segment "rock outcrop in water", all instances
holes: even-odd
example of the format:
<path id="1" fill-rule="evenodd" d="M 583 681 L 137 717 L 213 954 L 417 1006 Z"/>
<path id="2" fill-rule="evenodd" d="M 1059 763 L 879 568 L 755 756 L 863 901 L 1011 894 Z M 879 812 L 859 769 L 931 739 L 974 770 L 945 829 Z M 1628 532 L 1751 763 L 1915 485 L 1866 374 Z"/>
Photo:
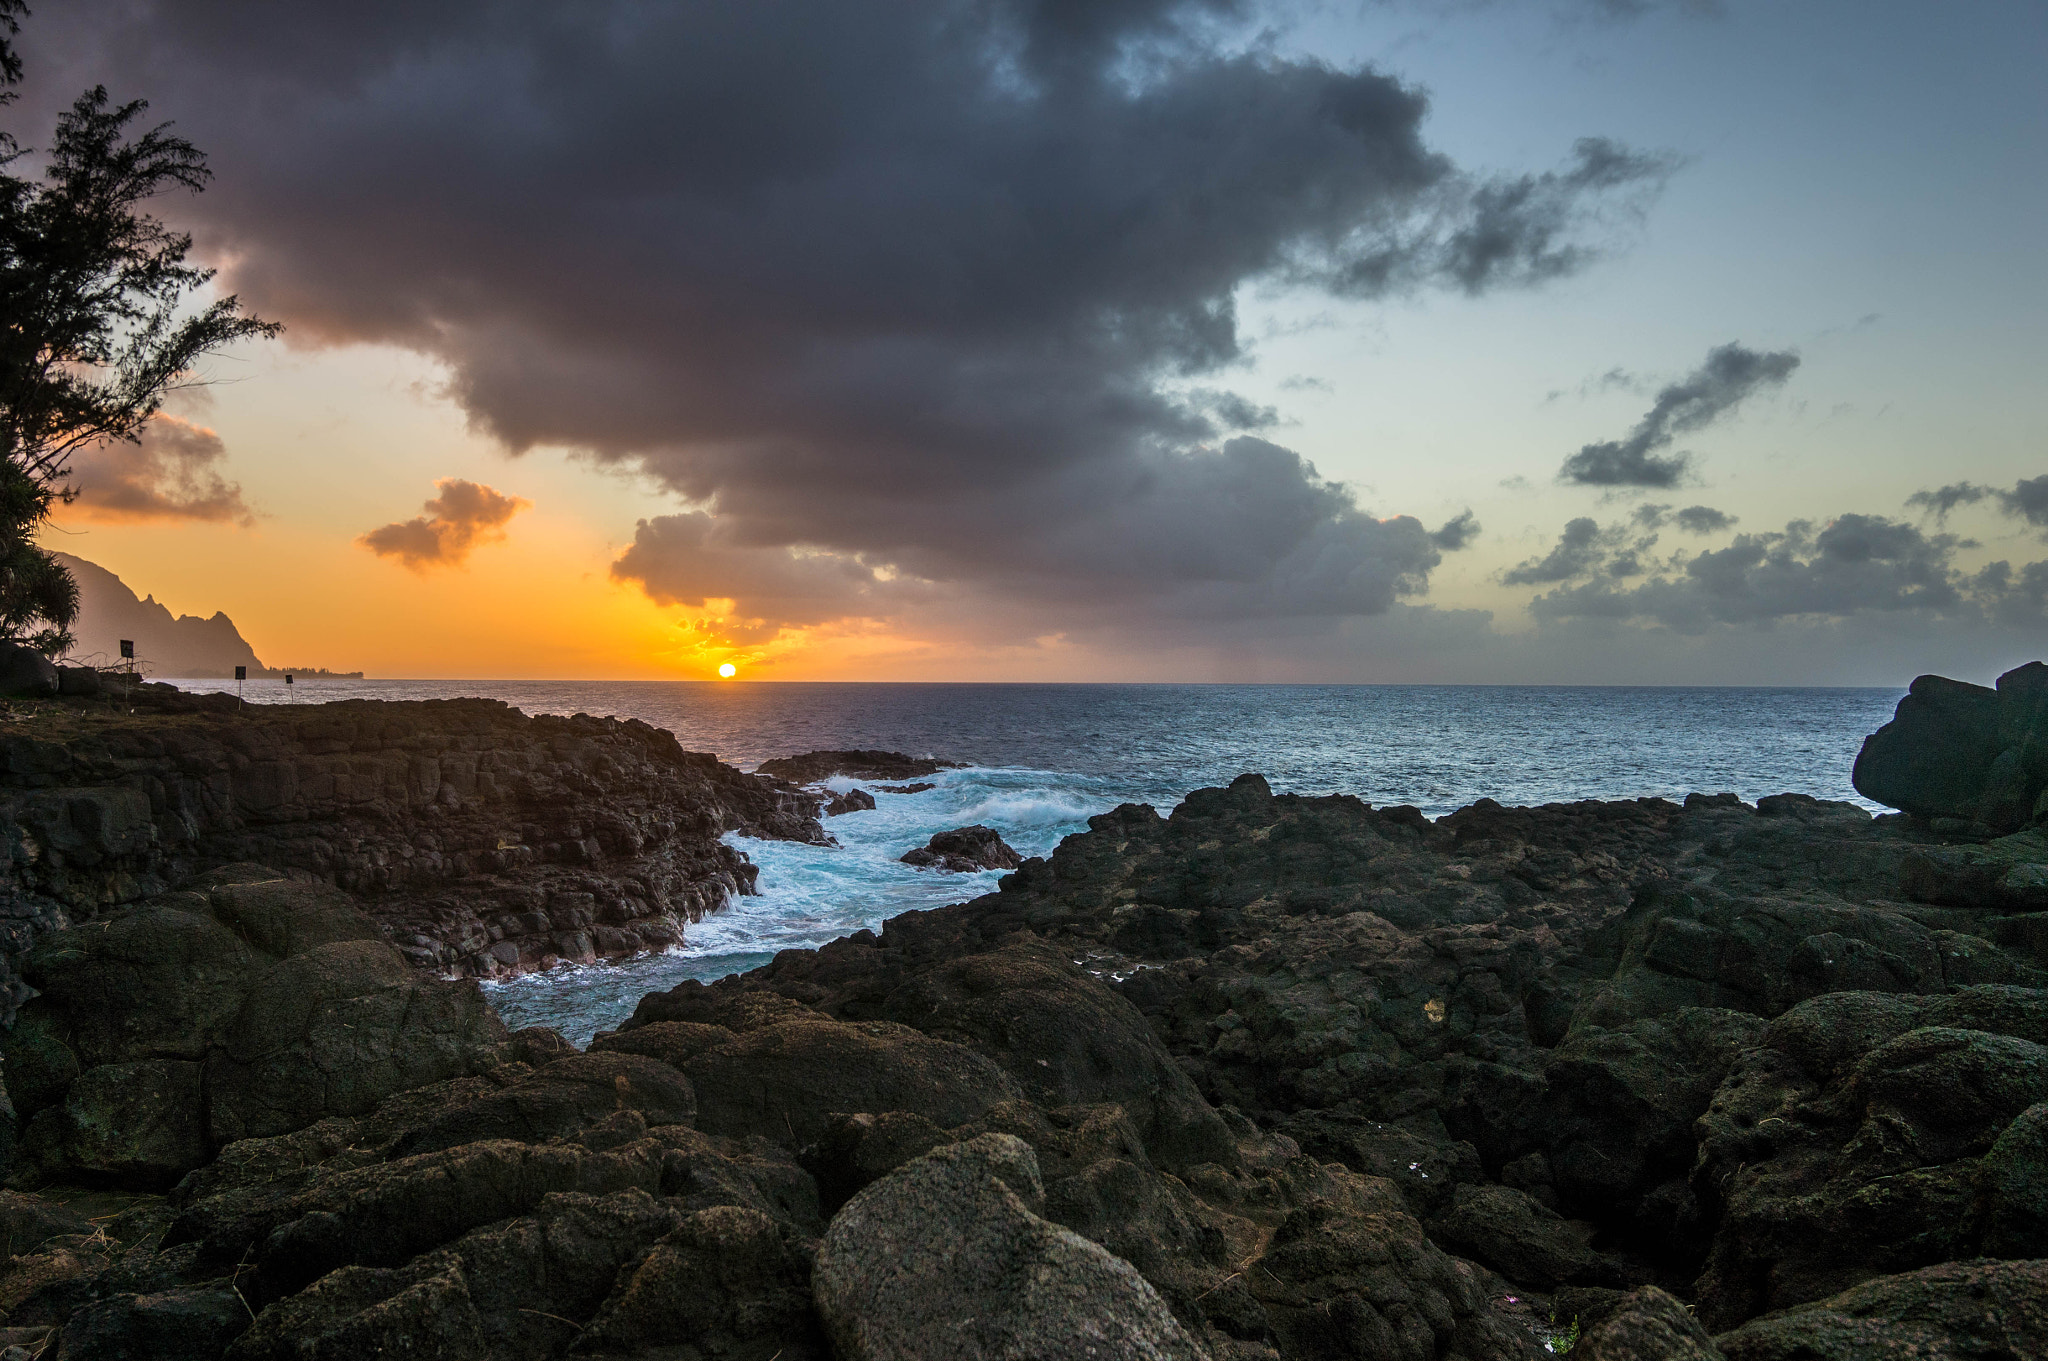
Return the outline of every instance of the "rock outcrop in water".
<path id="1" fill-rule="evenodd" d="M 561 959 L 619 956 L 674 943 L 686 923 L 752 889 L 755 867 L 719 838 L 725 833 L 824 842 L 813 796 L 682 750 L 672 735 L 634 720 L 528 717 L 496 701 L 345 702 L 312 706 L 238 706 L 232 696 L 194 696 L 148 684 L 126 706 L 85 700 L 48 703 L 0 739 L 0 828 L 7 858 L 0 870 L 0 966 L 10 1008 L 25 995 L 15 970 L 40 933 L 148 897 L 213 865 L 248 861 L 328 883 L 355 895 L 389 941 L 412 963 L 433 970 L 490 977 Z"/>
<path id="2" fill-rule="evenodd" d="M 817 751 L 764 761 L 757 768 L 756 772 L 800 784 L 814 784 L 840 775 L 865 780 L 903 781 L 963 767 L 961 763 L 871 749 Z"/>
<path id="3" fill-rule="evenodd" d="M 702 1358 L 1112 1356 L 1449 1361 L 1542 1357 L 1539 1334 L 1576 1325 L 1581 1356 L 1639 1361 L 1831 1361 L 2048 1355 L 2048 914 L 2048 839 L 1955 840 L 1925 823 L 1788 794 L 1746 805 L 1731 795 L 1510 809 L 1485 801 L 1438 821 L 1345 798 L 1279 797 L 1250 775 L 1173 810 L 1123 806 L 972 902 L 916 914 L 721 982 L 656 993 L 580 1054 L 549 1033 L 464 1025 L 475 984 L 376 972 L 362 920 L 334 893 L 231 870 L 172 895 L 47 939 L 4 1071 L 26 1116 L 14 1184 L 46 1191 L 0 1199 L 16 1254 L 0 1274 L 0 1323 L 68 1358 L 356 1356 Z M 401 1091 L 390 1038 L 356 1042 L 342 1028 L 435 1005 L 446 1009 L 436 1077 Z M 108 1112 L 164 1092 L 131 1127 L 168 1130 L 193 1097 L 206 1119 L 149 1172 L 100 1156 Z M 60 1205 L 63 1179 L 159 1186 L 190 1171 L 89 1234 Z M 334 988 L 292 982 L 342 958 L 359 961 Z M 322 1075 L 297 1098 L 284 1073 Z"/>
<path id="4" fill-rule="evenodd" d="M 900 862 L 914 867 L 966 873 L 998 869 L 1016 869 L 1023 863 L 1022 858 L 994 829 L 978 824 L 933 834 L 925 846 L 911 849 L 899 858 Z"/>

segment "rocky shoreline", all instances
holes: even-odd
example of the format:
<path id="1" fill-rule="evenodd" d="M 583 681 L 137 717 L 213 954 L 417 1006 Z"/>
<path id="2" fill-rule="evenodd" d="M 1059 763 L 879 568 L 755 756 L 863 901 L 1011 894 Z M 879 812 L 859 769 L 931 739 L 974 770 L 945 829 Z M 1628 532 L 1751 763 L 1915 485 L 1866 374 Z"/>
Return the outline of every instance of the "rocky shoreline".
<path id="1" fill-rule="evenodd" d="M 816 795 L 682 750 L 672 735 L 635 720 L 525 715 L 495 700 L 356 701 L 304 706 L 238 706 L 230 695 L 186 695 L 165 685 L 139 685 L 122 704 L 83 698 L 26 705 L 0 736 L 0 913 L 0 982 L 9 1016 L 23 996 L 17 965 L 40 934 L 152 896 L 211 866 L 247 861 L 334 885 L 357 897 L 388 939 L 416 966 L 462 976 L 495 977 L 552 963 L 624 956 L 676 942 L 685 924 L 752 890 L 755 867 L 719 838 L 728 832 L 825 844 Z"/>
<path id="2" fill-rule="evenodd" d="M 1256 774 L 1191 794 L 1169 815 L 1126 804 L 971 902 L 903 917 L 743 975 L 655 994 L 582 1053 L 544 1029 L 507 1034 L 472 982 L 417 968 L 382 923 L 390 886 L 313 883 L 313 863 L 225 865 L 180 878 L 176 845 L 136 870 L 134 900 L 42 926 L 17 958 L 28 999 L 0 1044 L 11 1107 L 0 1340 L 62 1357 L 862 1358 L 1014 1356 L 1445 1361 L 1572 1355 L 1657 1361 L 2022 1357 L 2048 1354 L 2048 834 L 2014 814 L 2032 779 L 2032 727 L 1978 729 L 1963 776 L 1926 710 L 1954 694 L 1921 683 L 1865 759 L 1949 777 L 1947 803 L 1882 817 L 1797 795 L 1466 808 L 1433 822 L 1413 809 L 1273 793 Z M 582 720 L 522 720 L 587 779 L 641 734 Z M 816 840 L 808 795 L 763 781 L 754 805 L 700 770 L 727 815 Z M 210 830 L 205 846 L 302 847 L 316 813 Z M 29 785 L 19 799 L 127 784 Z M 114 770 L 97 752 L 65 770 Z"/>

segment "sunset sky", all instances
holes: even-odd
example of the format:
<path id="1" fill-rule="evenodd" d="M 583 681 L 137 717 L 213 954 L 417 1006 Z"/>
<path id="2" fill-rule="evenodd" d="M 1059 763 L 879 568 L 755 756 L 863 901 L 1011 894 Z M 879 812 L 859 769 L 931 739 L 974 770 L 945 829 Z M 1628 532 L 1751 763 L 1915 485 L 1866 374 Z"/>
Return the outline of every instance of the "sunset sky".
<path id="1" fill-rule="evenodd" d="M 1263 4 L 1225 0 L 755 0 L 742 4 L 41 0 L 20 36 L 28 76 L 5 124 L 31 147 L 83 87 L 143 99 L 212 157 L 211 190 L 158 205 L 282 339 L 222 355 L 144 441 L 79 461 L 81 496 L 45 538 L 184 613 L 228 612 L 266 662 L 365 670 L 373 676 L 705 678 L 730 659 L 747 679 L 1069 679 L 1896 684 L 1925 669 L 1981 679 L 2048 650 L 2048 8 L 2036 3 L 1563 0 Z"/>

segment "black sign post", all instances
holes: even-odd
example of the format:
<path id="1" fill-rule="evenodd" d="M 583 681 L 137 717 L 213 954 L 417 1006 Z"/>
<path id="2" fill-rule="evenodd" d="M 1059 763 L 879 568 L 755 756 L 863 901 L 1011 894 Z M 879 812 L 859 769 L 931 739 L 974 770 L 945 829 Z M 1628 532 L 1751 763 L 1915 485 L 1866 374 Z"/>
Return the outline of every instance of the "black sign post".
<path id="1" fill-rule="evenodd" d="M 236 665 L 234 678 L 237 682 L 237 688 L 238 702 L 245 707 L 246 703 L 243 692 L 243 684 L 246 680 L 247 672 L 247 665 Z"/>
<path id="2" fill-rule="evenodd" d="M 292 693 L 290 688 L 294 683 L 294 677 L 292 673 L 286 673 L 283 680 L 288 688 L 288 696 Z"/>
<path id="3" fill-rule="evenodd" d="M 124 683 L 124 703 L 132 689 L 135 653 L 133 640 L 121 639 L 119 643 L 119 654 L 125 665 L 126 679 Z"/>

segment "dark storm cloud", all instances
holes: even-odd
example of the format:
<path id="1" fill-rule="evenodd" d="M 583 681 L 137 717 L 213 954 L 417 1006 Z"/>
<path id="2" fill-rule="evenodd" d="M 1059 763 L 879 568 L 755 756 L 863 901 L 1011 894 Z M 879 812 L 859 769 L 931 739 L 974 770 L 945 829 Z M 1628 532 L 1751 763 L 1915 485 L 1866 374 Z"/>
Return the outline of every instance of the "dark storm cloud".
<path id="1" fill-rule="evenodd" d="M 1440 549 L 1447 552 L 1460 551 L 1471 544 L 1482 529 L 1469 507 L 1430 535 L 1431 542 Z"/>
<path id="2" fill-rule="evenodd" d="M 217 178 L 207 196 L 177 205 L 224 266 L 224 281 L 301 343 L 390 342 L 440 358 L 471 421 L 513 450 L 561 445 L 643 469 L 718 523 L 650 521 L 620 570 L 666 599 L 753 598 L 767 623 L 815 618 L 827 598 L 860 612 L 893 598 L 860 572 L 1035 603 L 1112 602 L 1129 617 L 1372 612 L 1424 587 L 1439 548 L 1412 519 L 1376 520 L 1278 446 L 1216 443 L 1279 414 L 1189 385 L 1246 357 L 1232 300 L 1242 284 L 1266 280 L 1358 297 L 1431 286 L 1478 292 L 1567 273 L 1619 239 L 1672 164 L 1589 138 L 1555 171 L 1488 177 L 1466 172 L 1423 141 L 1424 95 L 1385 74 L 1271 56 L 1232 24 L 1236 5 L 1165 0 L 883 0 L 858 6 L 803 0 L 696 6 L 472 0 L 431 5 L 280 6 L 251 0 L 80 2 L 38 16 L 25 32 L 33 97 L 44 111 L 90 80 L 139 94 L 212 155 Z M 1242 471 L 1254 463 L 1273 484 L 1254 488 L 1251 527 L 1234 523 Z"/>
<path id="3" fill-rule="evenodd" d="M 359 536 L 357 543 L 378 556 L 394 557 L 416 572 L 430 567 L 461 565 L 475 547 L 504 539 L 504 526 L 521 511 L 532 506 L 526 499 L 501 493 L 489 486 L 457 478 L 437 479 L 438 495 L 424 503 L 424 514 L 402 522 L 392 522 Z"/>
<path id="4" fill-rule="evenodd" d="M 227 454 L 221 437 L 212 429 L 160 412 L 147 423 L 138 442 L 114 441 L 73 456 L 69 484 L 75 493 L 74 504 L 91 517 L 105 520 L 230 522 L 248 526 L 255 518 L 238 485 L 224 479 L 217 466 Z"/>
<path id="5" fill-rule="evenodd" d="M 1680 382 L 1663 388 L 1646 414 L 1625 439 L 1588 444 L 1564 462 L 1558 480 L 1579 485 L 1660 488 L 1678 487 L 1692 468 L 1690 454 L 1661 454 L 1682 434 L 1704 428 L 1729 413 L 1757 391 L 1783 383 L 1799 365 L 1799 357 L 1791 352 L 1759 352 L 1731 342 L 1711 350 L 1702 366 Z"/>
<path id="6" fill-rule="evenodd" d="M 1989 603 L 1982 588 L 1974 587 L 1953 564 L 1954 553 L 1967 542 L 1946 534 L 1929 535 L 1911 524 L 1876 516 L 1846 513 L 1816 532 L 1811 522 L 1793 522 L 1782 532 L 1738 535 L 1728 547 L 1704 552 L 1625 590 L 1598 580 L 1537 596 L 1529 608 L 1539 620 L 1580 618 L 1637 619 L 1685 632 L 1698 632 L 1716 624 L 1757 624 L 1795 617 L 1912 611 L 1946 614 L 1975 611 Z"/>

